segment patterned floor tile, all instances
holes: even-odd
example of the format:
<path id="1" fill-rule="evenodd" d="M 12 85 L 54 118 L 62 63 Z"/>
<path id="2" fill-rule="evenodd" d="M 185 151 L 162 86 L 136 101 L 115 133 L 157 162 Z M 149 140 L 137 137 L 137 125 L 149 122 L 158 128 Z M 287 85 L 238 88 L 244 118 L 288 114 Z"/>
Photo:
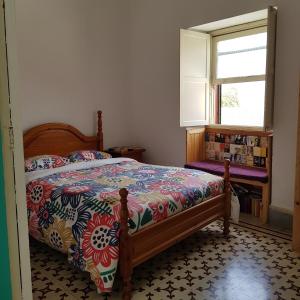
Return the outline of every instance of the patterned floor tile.
<path id="1" fill-rule="evenodd" d="M 224 238 L 222 234 L 220 222 L 215 222 L 204 229 L 145 263 L 135 269 L 133 280 L 134 285 L 133 300 L 164 300 L 168 299 L 181 300 L 211 299 L 230 300 L 283 300 L 293 300 L 300 299 L 300 258 L 291 250 L 290 241 L 262 232 L 232 224 L 230 237 Z M 31 255 L 33 290 L 34 299 L 47 299 L 72 300 L 76 299 L 115 300 L 121 298 L 118 286 L 120 282 L 116 280 L 114 293 L 107 295 L 98 295 L 94 286 L 89 278 L 89 274 L 75 270 L 69 265 L 65 256 L 35 241 L 31 241 Z"/>

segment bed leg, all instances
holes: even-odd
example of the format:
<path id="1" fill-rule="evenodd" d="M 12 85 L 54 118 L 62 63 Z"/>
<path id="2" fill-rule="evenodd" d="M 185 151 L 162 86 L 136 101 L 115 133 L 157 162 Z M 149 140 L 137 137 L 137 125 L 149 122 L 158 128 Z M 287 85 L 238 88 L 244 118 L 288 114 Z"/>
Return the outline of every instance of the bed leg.
<path id="1" fill-rule="evenodd" d="M 230 170 L 229 172 L 230 164 L 230 160 L 226 159 L 224 162 L 225 171 L 224 174 L 224 182 L 225 202 L 225 210 L 224 217 L 223 230 L 223 234 L 226 236 L 228 236 L 230 232 L 229 225 L 231 223 L 229 223 L 231 212 L 231 197 L 230 178 Z"/>
<path id="2" fill-rule="evenodd" d="M 128 232 L 128 213 L 127 200 L 128 190 L 124 189 L 120 189 L 119 193 L 121 197 L 121 204 L 120 221 L 121 225 L 120 230 L 120 272 L 122 279 L 123 283 L 122 298 L 124 300 L 131 300 L 131 295 L 132 289 L 131 278 L 133 269 L 132 266 L 132 244 L 130 236 Z"/>
<path id="3" fill-rule="evenodd" d="M 130 300 L 131 298 L 132 285 L 131 282 L 131 277 L 130 277 L 125 280 L 124 278 L 123 281 L 123 287 L 122 296 L 122 300 Z"/>

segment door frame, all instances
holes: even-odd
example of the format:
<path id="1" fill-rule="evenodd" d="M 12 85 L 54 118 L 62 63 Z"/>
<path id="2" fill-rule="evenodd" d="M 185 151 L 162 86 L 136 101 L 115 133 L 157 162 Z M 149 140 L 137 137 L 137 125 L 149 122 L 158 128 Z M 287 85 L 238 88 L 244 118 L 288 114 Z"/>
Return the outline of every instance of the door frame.
<path id="1" fill-rule="evenodd" d="M 4 177 L 3 161 L 2 150 L 2 136 L 0 131 L 0 238 L 1 242 L 0 257 L 1 273 L 2 279 L 0 282 L 0 289 L 2 292 L 2 296 L 4 300 L 10 300 L 12 297 L 11 284 L 10 263 L 9 254 L 8 237 L 6 217 L 6 208 L 5 195 L 4 186 L 5 188 Z"/>
<path id="2" fill-rule="evenodd" d="M 300 253 L 300 79 L 299 81 L 299 93 L 298 98 L 299 96 L 298 106 L 297 137 L 296 163 L 295 182 L 294 208 L 293 219 L 293 235 L 292 244 L 293 248 L 296 252 Z"/>
<path id="3" fill-rule="evenodd" d="M 15 13 L 15 0 L 1 0 L 0 15 L 0 119 L 2 142 L 4 177 L 5 184 L 4 189 L 6 201 L 6 218 L 8 239 L 10 276 L 10 280 L 12 295 L 12 299 L 32 300 L 32 295 L 31 274 L 29 244 L 25 186 L 24 166 L 23 143 L 20 104 L 17 87 L 17 47 Z"/>

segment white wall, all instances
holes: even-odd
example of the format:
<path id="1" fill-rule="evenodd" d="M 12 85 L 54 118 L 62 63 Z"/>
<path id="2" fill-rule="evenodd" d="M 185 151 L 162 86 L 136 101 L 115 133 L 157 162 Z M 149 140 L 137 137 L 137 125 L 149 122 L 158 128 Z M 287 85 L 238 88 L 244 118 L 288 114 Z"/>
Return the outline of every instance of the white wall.
<path id="1" fill-rule="evenodd" d="M 278 5 L 277 57 L 275 103 L 275 119 L 273 155 L 273 178 L 272 205 L 292 210 L 293 203 L 295 161 L 297 96 L 299 79 L 300 43 L 299 36 L 300 20 L 299 16 L 300 8 L 300 1 L 296 0 L 277 1 L 257 0 L 248 1 L 232 0 L 213 0 L 207 1 L 183 0 L 131 0 L 131 77 L 130 102 L 133 109 L 130 113 L 132 123 L 131 130 L 134 135 L 133 139 L 136 143 L 147 147 L 147 159 L 151 162 L 160 164 L 183 165 L 185 158 L 185 130 L 179 127 L 179 29 L 198 25 L 266 8 L 269 5 Z"/>
<path id="2" fill-rule="evenodd" d="M 185 159 L 185 130 L 179 127 L 179 29 L 198 25 L 266 8 L 269 5 L 278 5 L 277 55 L 273 170 L 273 205 L 292 210 L 294 188 L 296 121 L 300 50 L 299 32 L 300 24 L 300 0 L 253 0 L 249 1 L 233 0 L 105 0 L 50 0 L 46 1 L 34 0 L 17 0 L 17 19 L 20 73 L 20 90 L 22 102 L 24 129 L 48 121 L 63 121 L 74 125 L 87 134 L 95 133 L 96 127 L 95 111 L 101 108 L 104 112 L 104 136 L 106 146 L 128 144 L 132 143 L 147 147 L 146 157 L 149 162 L 183 166 Z"/>
<path id="3" fill-rule="evenodd" d="M 19 84 L 20 98 L 22 102 L 23 120 L 23 128 L 27 129 L 35 125 L 46 122 L 65 122 L 76 126 L 86 134 L 94 134 L 96 130 L 96 111 L 99 109 L 104 111 L 104 142 L 106 147 L 125 143 L 128 138 L 127 114 L 123 114 L 128 102 L 128 23 L 129 6 L 127 0 L 91 0 L 87 1 L 77 0 L 51 0 L 47 1 L 33 0 L 17 0 L 16 7 L 17 13 L 16 18 L 18 34 L 18 57 L 20 73 Z"/>

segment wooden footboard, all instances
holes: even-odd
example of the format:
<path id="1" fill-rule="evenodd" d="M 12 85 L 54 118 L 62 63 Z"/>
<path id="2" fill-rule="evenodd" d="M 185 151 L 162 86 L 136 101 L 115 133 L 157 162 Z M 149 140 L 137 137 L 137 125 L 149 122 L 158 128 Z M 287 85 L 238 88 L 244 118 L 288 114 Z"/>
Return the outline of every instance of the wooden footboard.
<path id="1" fill-rule="evenodd" d="M 128 192 L 125 188 L 120 190 L 121 204 L 121 215 L 120 246 L 120 258 L 119 262 L 121 276 L 123 280 L 123 288 L 122 299 L 127 300 L 131 299 L 131 278 L 134 267 L 145 261 L 166 249 L 172 245 L 180 241 L 217 219 L 223 217 L 224 219 L 224 231 L 225 236 L 229 234 L 230 203 L 231 199 L 229 176 L 229 171 L 230 163 L 227 159 L 224 163 L 225 167 L 224 180 L 224 192 L 217 196 L 181 212 L 155 224 L 149 226 L 131 235 L 128 232 L 128 215 L 127 198 Z"/>

